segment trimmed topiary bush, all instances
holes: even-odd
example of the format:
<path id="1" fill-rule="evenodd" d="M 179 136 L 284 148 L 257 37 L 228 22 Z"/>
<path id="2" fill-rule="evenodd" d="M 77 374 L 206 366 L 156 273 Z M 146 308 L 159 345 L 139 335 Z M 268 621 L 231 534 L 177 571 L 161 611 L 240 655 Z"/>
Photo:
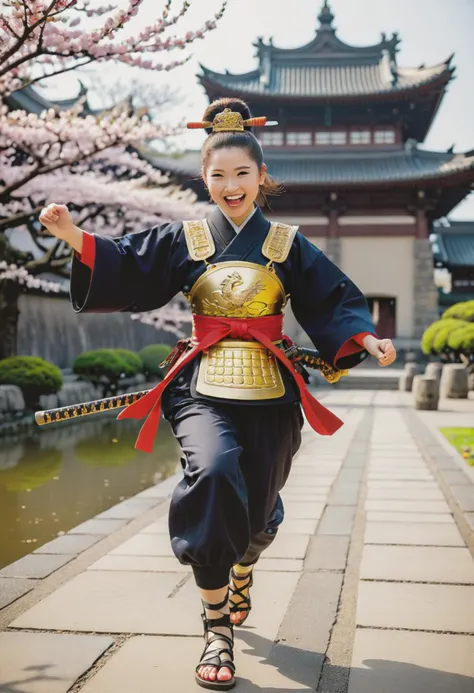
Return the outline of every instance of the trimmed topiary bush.
<path id="1" fill-rule="evenodd" d="M 128 365 L 131 370 L 135 371 L 131 374 L 135 375 L 142 372 L 143 368 L 143 362 L 140 356 L 136 353 L 132 351 L 125 349 L 113 349 L 121 358 L 123 358 Z"/>
<path id="2" fill-rule="evenodd" d="M 421 347 L 424 354 L 431 355 L 439 353 L 434 344 L 435 341 L 439 332 L 445 332 L 446 329 L 450 330 L 465 325 L 464 321 L 456 319 L 445 319 L 443 318 L 431 324 L 425 331 L 422 337 Z"/>
<path id="3" fill-rule="evenodd" d="M 141 369 L 141 362 L 138 358 L 134 360 L 134 365 L 130 356 L 137 356 L 130 352 L 125 357 L 119 353 L 127 350 L 105 349 L 99 349 L 85 352 L 77 357 L 73 365 L 73 371 L 83 379 L 88 381 L 101 388 L 104 397 L 115 394 L 120 380 L 125 377 L 130 377 L 137 374 Z"/>
<path id="4" fill-rule="evenodd" d="M 455 304 L 446 310 L 443 315 L 443 319 L 454 318 L 469 322 L 474 322 L 474 300 L 469 300 L 471 301 L 462 302 Z"/>
<path id="5" fill-rule="evenodd" d="M 55 394 L 60 390 L 63 384 L 63 379 L 61 371 L 53 364 L 39 357 L 25 356 L 17 356 L 4 359 L 0 361 L 0 384 L 9 384 L 18 386 L 22 391 L 25 401 L 27 407 L 33 409 L 39 408 L 39 396 L 44 395 Z"/>
<path id="6" fill-rule="evenodd" d="M 153 345 L 149 345 L 143 348 L 138 354 L 142 360 L 143 364 L 143 371 L 147 377 L 157 377 L 162 379 L 167 369 L 159 367 L 159 364 L 165 360 L 172 350 L 171 346 L 164 344 L 155 344 Z"/>

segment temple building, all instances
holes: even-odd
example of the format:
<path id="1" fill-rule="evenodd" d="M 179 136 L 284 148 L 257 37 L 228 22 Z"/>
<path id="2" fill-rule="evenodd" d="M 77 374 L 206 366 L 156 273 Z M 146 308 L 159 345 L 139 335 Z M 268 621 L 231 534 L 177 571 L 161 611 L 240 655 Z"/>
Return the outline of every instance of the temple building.
<path id="1" fill-rule="evenodd" d="M 310 43 L 294 49 L 281 49 L 259 38 L 255 44 L 258 64 L 251 72 L 236 74 L 216 72 L 203 66 L 199 79 L 210 101 L 224 96 L 246 99 L 254 115 L 278 121 L 278 126 L 255 131 L 264 148 L 269 173 L 282 183 L 286 191 L 280 198 L 273 198 L 267 217 L 301 225 L 299 229 L 343 269 L 363 290 L 370 304 L 379 335 L 397 338 L 398 345 L 415 346 L 425 327 L 438 317 L 438 299 L 433 270 L 433 256 L 429 239 L 435 219 L 444 218 L 470 192 L 474 181 L 474 151 L 464 153 L 427 151 L 418 147 L 426 138 L 454 72 L 452 57 L 432 67 L 404 68 L 396 63 L 400 38 L 383 34 L 378 44 L 360 48 L 346 44 L 336 36 L 333 14 L 326 0 L 321 10 L 315 37 Z M 206 199 L 201 183 L 188 177 L 199 172 L 199 152 L 188 152 L 168 168 Z"/>

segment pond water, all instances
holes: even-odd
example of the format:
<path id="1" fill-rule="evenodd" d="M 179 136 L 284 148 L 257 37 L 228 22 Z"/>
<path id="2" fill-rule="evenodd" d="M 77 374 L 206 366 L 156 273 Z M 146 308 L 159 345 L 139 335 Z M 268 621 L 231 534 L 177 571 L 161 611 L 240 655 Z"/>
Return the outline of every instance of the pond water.
<path id="1" fill-rule="evenodd" d="M 134 449 L 135 440 L 142 422 L 131 420 L 118 421 L 109 415 L 103 417 L 84 419 L 80 422 L 54 424 L 43 429 L 34 429 L 17 443 L 0 439 L 0 569 L 38 548 L 47 542 L 123 500 L 173 474 L 179 463 L 179 448 L 166 421 L 162 421 L 153 454 L 145 454 Z"/>

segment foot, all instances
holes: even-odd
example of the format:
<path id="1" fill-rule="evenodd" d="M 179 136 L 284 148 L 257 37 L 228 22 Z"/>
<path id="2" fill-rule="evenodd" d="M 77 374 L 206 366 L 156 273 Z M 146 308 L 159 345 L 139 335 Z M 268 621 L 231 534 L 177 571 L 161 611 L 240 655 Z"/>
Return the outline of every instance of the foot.
<path id="1" fill-rule="evenodd" d="M 230 620 L 234 626 L 241 626 L 248 617 L 251 609 L 251 603 L 249 590 L 253 583 L 252 567 L 246 567 L 237 565 L 232 568 L 229 590 L 230 614 Z"/>
<path id="2" fill-rule="evenodd" d="M 203 620 L 205 627 L 205 647 L 201 657 L 201 661 L 196 670 L 196 681 L 202 687 L 220 690 L 227 690 L 235 686 L 235 667 L 233 661 L 233 635 L 229 617 L 229 606 L 227 596 L 224 602 L 214 605 L 203 602 L 204 608 Z"/>

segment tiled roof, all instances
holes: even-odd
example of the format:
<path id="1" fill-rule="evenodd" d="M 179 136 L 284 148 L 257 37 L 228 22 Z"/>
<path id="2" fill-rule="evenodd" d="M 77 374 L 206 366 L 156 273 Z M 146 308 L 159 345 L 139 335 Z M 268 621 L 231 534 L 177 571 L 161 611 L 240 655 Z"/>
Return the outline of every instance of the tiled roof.
<path id="1" fill-rule="evenodd" d="M 434 229 L 436 233 L 439 250 L 437 256 L 437 260 L 443 264 L 451 266 L 474 266 L 474 222 L 451 222 L 452 226 L 446 228 L 438 227 Z"/>
<path id="2" fill-rule="evenodd" d="M 304 184 L 308 183 L 325 184 L 329 183 L 344 184 L 374 183 L 424 180 L 432 178 L 442 178 L 461 171 L 470 170 L 474 171 L 474 156 L 433 152 L 409 148 L 392 151 L 359 153 L 359 154 L 338 153 L 326 154 L 305 151 L 284 156 L 280 153 L 267 153 L 265 158 L 272 175 L 283 182 Z"/>
<path id="3" fill-rule="evenodd" d="M 447 62 L 428 68 L 396 68 L 393 75 L 391 71 L 388 56 L 384 55 L 379 61 L 360 64 L 351 62 L 344 64 L 329 61 L 325 64 L 272 64 L 267 77 L 262 76 L 259 70 L 240 75 L 215 73 L 204 68 L 201 81 L 210 82 L 231 91 L 237 95 L 251 94 L 255 95 L 305 97 L 350 97 L 368 95 L 398 94 L 436 81 L 444 76 L 448 80 L 453 72 Z"/>
<path id="4" fill-rule="evenodd" d="M 323 152 L 312 149 L 275 151 L 269 148 L 265 152 L 265 160 L 272 176 L 284 184 L 343 185 L 372 184 L 394 182 L 405 182 L 445 178 L 457 173 L 471 170 L 474 177 L 474 153 L 469 155 L 427 151 L 408 146 L 398 150 L 384 150 L 357 152 Z M 181 159 L 172 159 L 154 156 L 151 160 L 154 165 L 162 170 L 186 176 L 194 176 L 199 173 L 200 155 L 197 151 L 188 153 Z"/>

